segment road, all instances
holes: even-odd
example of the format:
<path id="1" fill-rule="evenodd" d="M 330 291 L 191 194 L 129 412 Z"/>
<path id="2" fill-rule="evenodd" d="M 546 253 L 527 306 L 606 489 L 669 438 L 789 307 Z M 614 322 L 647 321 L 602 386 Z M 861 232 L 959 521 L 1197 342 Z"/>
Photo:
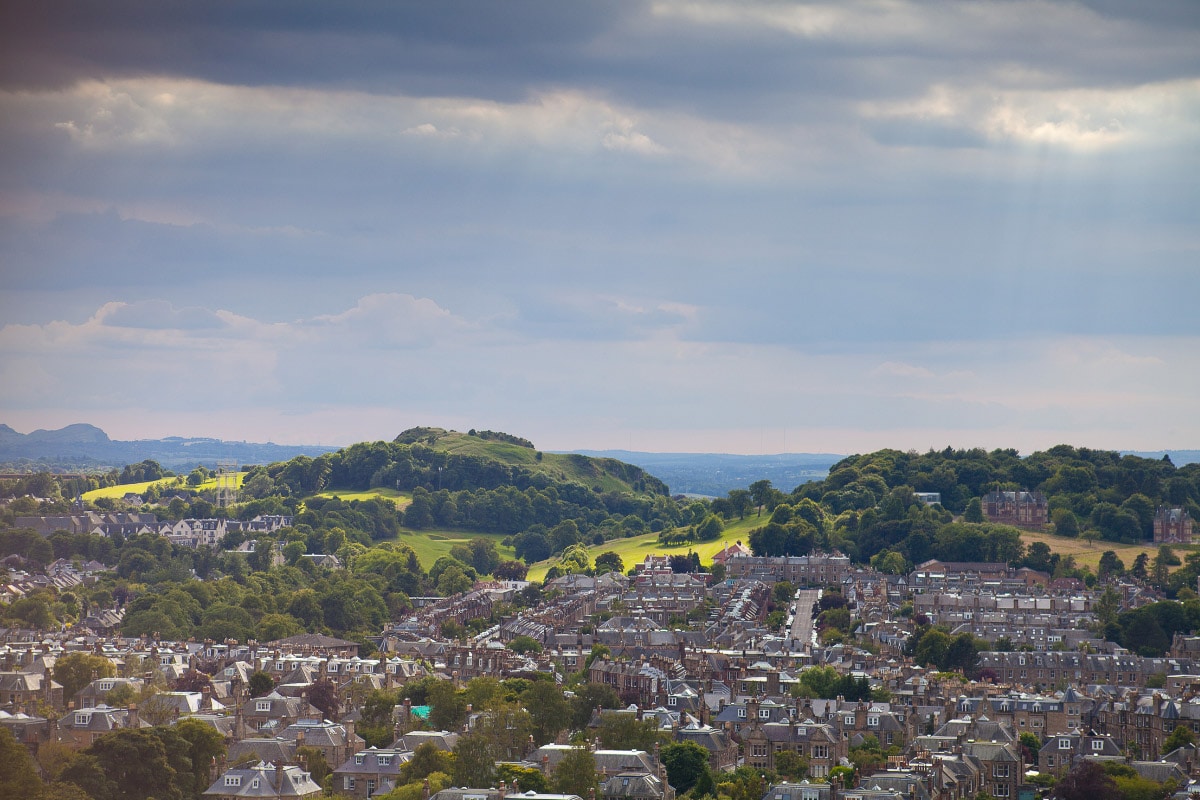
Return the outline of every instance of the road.
<path id="1" fill-rule="evenodd" d="M 802 652 L 811 653 L 814 642 L 813 619 L 812 608 L 819 601 L 821 590 L 802 589 L 797 591 L 794 602 L 794 616 L 791 631 L 791 641 L 790 646 L 793 652 Z"/>

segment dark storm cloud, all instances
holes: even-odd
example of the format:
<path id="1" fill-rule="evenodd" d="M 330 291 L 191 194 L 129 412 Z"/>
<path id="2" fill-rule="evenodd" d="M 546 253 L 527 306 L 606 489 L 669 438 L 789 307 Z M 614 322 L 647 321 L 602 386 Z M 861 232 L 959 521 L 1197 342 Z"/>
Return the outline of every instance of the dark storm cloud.
<path id="1" fill-rule="evenodd" d="M 460 0 L 436 3 L 372 3 L 304 4 L 269 2 L 219 3 L 9 3 L 0 18 L 0 84 L 11 88 L 65 86 L 82 79 L 151 76 L 186 77 L 233 85 L 332 87 L 389 94 L 477 97 L 512 102 L 545 87 L 574 86 L 608 93 L 637 105 L 678 107 L 722 118 L 803 119 L 842 101 L 919 93 L 924 86 L 943 81 L 963 81 L 1019 66 L 1005 81 L 1045 87 L 1131 85 L 1194 74 L 1200 64 L 1200 16 L 1193 3 L 1156 3 L 1145 17 L 1118 3 L 1075 4 L 930 2 L 884 7 L 846 3 L 823 7 L 797 3 L 711 4 L 727 16 L 704 16 L 705 4 L 571 3 L 548 0 L 504 3 Z M 808 12 L 834 15 L 827 28 L 797 30 L 791 18 Z"/>

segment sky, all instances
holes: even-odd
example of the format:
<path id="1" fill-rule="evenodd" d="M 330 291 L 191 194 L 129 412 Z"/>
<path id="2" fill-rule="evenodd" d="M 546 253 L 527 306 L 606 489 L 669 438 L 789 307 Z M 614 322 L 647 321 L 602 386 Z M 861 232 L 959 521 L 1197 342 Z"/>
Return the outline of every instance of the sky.
<path id="1" fill-rule="evenodd" d="M 41 1 L 0 6 L 0 421 L 22 432 L 90 422 L 117 439 L 199 436 L 295 444 L 340 444 L 388 438 L 414 425 L 502 430 L 531 439 L 539 448 L 751 453 L 1014 447 L 1025 453 L 1062 443 L 1106 449 L 1200 449 L 1200 6 L 1193 1 L 997 2 L 528 1 L 147 3 Z"/>

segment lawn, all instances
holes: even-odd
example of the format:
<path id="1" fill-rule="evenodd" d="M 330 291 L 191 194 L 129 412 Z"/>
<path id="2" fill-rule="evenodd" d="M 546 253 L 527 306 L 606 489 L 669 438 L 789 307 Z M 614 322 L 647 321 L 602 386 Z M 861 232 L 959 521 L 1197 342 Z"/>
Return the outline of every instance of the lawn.
<path id="1" fill-rule="evenodd" d="M 403 529 L 394 541 L 407 545 L 414 550 L 424 570 L 431 568 L 438 558 L 449 555 L 451 549 L 457 545 L 466 545 L 472 538 L 483 538 L 494 541 L 501 557 L 505 559 L 515 559 L 513 548 L 501 545 L 502 535 L 440 529 L 416 531 Z"/>
<path id="2" fill-rule="evenodd" d="M 677 555 L 695 551 L 704 563 L 711 562 L 712 556 L 727 545 L 739 540 L 747 544 L 750 531 L 765 524 L 768 518 L 751 516 L 743 520 L 734 521 L 727 524 L 720 538 L 715 541 L 669 546 L 658 543 L 658 534 L 651 533 L 624 539 L 618 539 L 588 548 L 589 557 L 593 559 L 602 552 L 614 552 L 620 556 L 626 570 L 644 560 L 645 556 L 651 554 Z M 542 581 L 548 570 L 558 562 L 557 557 L 531 565 L 528 576 L 530 580 Z"/>
<path id="3" fill-rule="evenodd" d="M 1068 538 L 1040 532 L 1021 531 L 1021 539 L 1027 546 L 1034 542 L 1044 542 L 1056 553 L 1073 556 L 1078 566 L 1088 566 L 1095 572 L 1098 568 L 1100 557 L 1105 551 L 1112 550 L 1128 569 L 1140 553 L 1145 553 L 1151 561 L 1157 555 L 1158 545 L 1151 543 L 1145 543 L 1133 545 L 1123 544 L 1101 540 L 1090 542 L 1082 538 Z M 1182 559 L 1184 555 L 1197 549 L 1196 545 L 1173 545 L 1172 549 Z"/>
<path id="4" fill-rule="evenodd" d="M 336 497 L 346 502 L 367 500 L 375 498 L 391 499 L 397 508 L 403 509 L 412 503 L 411 492 L 403 492 L 388 488 L 376 488 L 371 490 L 360 491 L 340 490 L 319 492 L 315 496 L 323 498 L 332 498 Z"/>

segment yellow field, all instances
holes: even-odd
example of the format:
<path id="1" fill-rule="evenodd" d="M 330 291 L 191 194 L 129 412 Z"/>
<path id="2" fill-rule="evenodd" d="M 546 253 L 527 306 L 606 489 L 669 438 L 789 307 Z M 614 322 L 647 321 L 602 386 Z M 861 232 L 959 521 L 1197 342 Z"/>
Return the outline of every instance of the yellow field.
<path id="1" fill-rule="evenodd" d="M 1073 556 L 1078 566 L 1088 566 L 1095 572 L 1098 568 L 1100 557 L 1105 551 L 1112 550 L 1128 569 L 1140 553 L 1145 553 L 1151 561 L 1157 555 L 1158 545 L 1151 543 L 1129 545 L 1099 540 L 1089 542 L 1082 538 L 1069 538 L 1056 536 L 1046 533 L 1022 531 L 1021 538 L 1026 546 L 1034 542 L 1044 542 L 1056 553 Z M 1197 550 L 1197 545 L 1173 545 L 1172 549 L 1182 560 L 1185 554 Z"/>
<path id="2" fill-rule="evenodd" d="M 718 540 L 707 542 L 669 546 L 661 545 L 655 532 L 625 539 L 612 540 L 602 545 L 588 547 L 588 552 L 591 559 L 604 552 L 614 552 L 620 556 L 626 570 L 651 554 L 674 555 L 686 554 L 691 551 L 697 553 L 703 563 L 710 563 L 713 555 L 738 540 L 748 544 L 748 536 L 751 531 L 765 524 L 769 518 L 765 514 L 761 517 L 749 516 L 744 520 L 729 522 Z M 529 580 L 541 581 L 550 568 L 560 560 L 556 557 L 531 565 L 528 576 Z"/>
<path id="3" fill-rule="evenodd" d="M 120 499 L 127 493 L 141 494 L 152 485 L 157 485 L 164 488 L 169 487 L 174 487 L 198 490 L 213 490 L 217 487 L 215 477 L 207 480 L 199 486 L 187 486 L 186 481 L 186 476 L 174 476 L 153 481 L 124 484 L 92 490 L 81 495 L 85 501 L 93 501 L 100 498 Z M 238 471 L 236 484 L 240 487 L 246 474 Z"/>

